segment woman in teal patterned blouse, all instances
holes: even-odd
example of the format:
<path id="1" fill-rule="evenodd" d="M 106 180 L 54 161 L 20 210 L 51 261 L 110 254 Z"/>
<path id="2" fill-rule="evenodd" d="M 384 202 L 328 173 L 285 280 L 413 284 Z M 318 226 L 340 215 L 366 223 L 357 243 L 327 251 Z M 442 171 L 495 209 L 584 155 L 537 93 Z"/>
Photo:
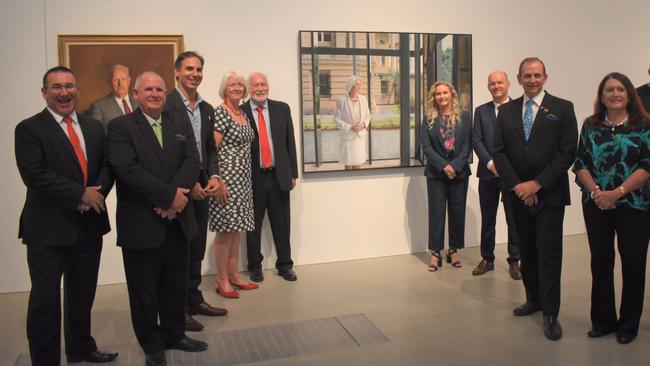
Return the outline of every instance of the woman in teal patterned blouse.
<path id="1" fill-rule="evenodd" d="M 625 75 L 615 72 L 606 75 L 599 85 L 594 114 L 586 119 L 582 128 L 574 169 L 578 183 L 583 193 L 583 212 L 591 255 L 592 288 L 591 301 L 591 314 L 592 328 L 588 333 L 589 338 L 597 338 L 616 331 L 618 343 L 627 344 L 637 336 L 643 306 L 647 250 L 650 237 L 650 200 L 640 189 L 650 175 L 650 133 L 649 116 L 642 107 L 633 85 Z M 622 266 L 623 287 L 620 314 L 617 320 L 615 304 L 614 277 L 613 273 L 615 260 L 614 241 L 616 235 Z"/>

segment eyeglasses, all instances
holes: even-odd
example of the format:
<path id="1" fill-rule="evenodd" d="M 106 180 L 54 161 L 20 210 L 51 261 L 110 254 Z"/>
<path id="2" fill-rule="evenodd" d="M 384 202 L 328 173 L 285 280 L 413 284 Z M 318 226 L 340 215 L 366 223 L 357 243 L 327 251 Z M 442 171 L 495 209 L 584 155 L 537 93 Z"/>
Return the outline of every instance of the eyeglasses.
<path id="1" fill-rule="evenodd" d="M 52 84 L 47 87 L 49 89 L 53 90 L 53 91 L 58 93 L 65 89 L 68 91 L 72 91 L 76 89 L 77 88 L 77 84 L 73 83 L 69 83 L 65 84 Z"/>

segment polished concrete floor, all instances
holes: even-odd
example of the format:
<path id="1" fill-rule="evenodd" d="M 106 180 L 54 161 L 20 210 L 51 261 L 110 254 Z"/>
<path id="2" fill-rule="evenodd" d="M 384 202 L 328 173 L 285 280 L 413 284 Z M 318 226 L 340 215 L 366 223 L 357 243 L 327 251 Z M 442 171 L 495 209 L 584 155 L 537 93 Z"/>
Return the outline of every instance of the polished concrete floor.
<path id="1" fill-rule="evenodd" d="M 565 237 L 560 318 L 565 337 L 555 342 L 546 340 L 542 334 L 540 313 L 522 318 L 513 317 L 512 309 L 523 301 L 523 289 L 520 281 L 513 281 L 508 276 L 504 245 L 497 245 L 496 271 L 474 278 L 470 272 L 480 259 L 479 247 L 462 250 L 463 269 L 455 269 L 446 264 L 438 273 L 427 273 L 428 256 L 424 254 L 409 255 L 296 267 L 299 280 L 293 283 L 285 282 L 271 270 L 265 271 L 266 279 L 259 290 L 244 292 L 238 300 L 223 299 L 209 289 L 214 277 L 206 276 L 203 282 L 206 300 L 213 305 L 227 307 L 231 314 L 220 318 L 196 317 L 211 331 L 240 329 L 359 313 L 365 314 L 388 338 L 391 342 L 371 346 L 351 348 L 255 363 L 259 365 L 485 365 L 648 365 L 650 340 L 650 294 L 646 296 L 645 309 L 638 338 L 630 345 L 619 345 L 613 335 L 600 339 L 589 339 L 586 334 L 590 327 L 589 316 L 590 277 L 589 270 L 589 256 L 585 235 Z M 110 350 L 127 347 L 135 342 L 130 320 L 127 294 L 125 285 L 99 286 L 93 312 L 93 334 L 100 348 Z M 12 365 L 20 354 L 27 352 L 25 328 L 27 293 L 0 294 L 0 365 Z M 617 288 L 620 294 L 620 263 L 617 258 Z"/>

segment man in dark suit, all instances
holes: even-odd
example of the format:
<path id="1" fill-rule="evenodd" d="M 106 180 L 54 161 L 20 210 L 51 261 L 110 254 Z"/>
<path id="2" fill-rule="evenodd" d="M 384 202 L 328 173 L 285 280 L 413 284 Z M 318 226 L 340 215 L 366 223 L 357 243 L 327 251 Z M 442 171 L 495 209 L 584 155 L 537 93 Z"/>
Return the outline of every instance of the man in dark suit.
<path id="1" fill-rule="evenodd" d="M 146 355 L 147 365 L 166 365 L 164 349 L 177 349 L 189 352 L 199 352 L 207 349 L 207 343 L 185 337 L 184 312 L 188 274 L 188 242 L 198 233 L 192 203 L 186 196 L 194 185 L 200 169 L 200 165 L 191 125 L 186 121 L 173 119 L 162 113 L 166 98 L 164 80 L 156 72 L 145 72 L 137 77 L 133 91 L 138 107 L 135 112 L 117 118 L 110 123 L 107 136 L 108 142 L 107 150 L 108 160 L 117 178 L 117 244 L 121 246 L 128 289 L 133 327 L 138 341 Z"/>
<path id="2" fill-rule="evenodd" d="M 78 94 L 78 87 L 74 73 L 66 67 L 55 67 L 45 73 L 41 91 L 48 107 L 43 111 L 19 123 L 15 130 L 15 152 L 17 165 L 27 190 L 26 200 L 20 219 L 19 236 L 27 246 L 27 259 L 32 285 L 28 304 L 27 331 L 32 365 L 60 365 L 61 323 L 60 286 L 62 275 L 64 279 L 65 347 L 68 362 L 110 362 L 119 354 L 99 351 L 91 334 L 91 309 L 94 301 L 102 246 L 102 236 L 111 230 L 103 201 L 112 187 L 114 179 L 105 161 L 104 151 L 105 141 L 104 132 L 100 123 L 77 114 L 75 110 Z"/>
<path id="3" fill-rule="evenodd" d="M 501 187 L 501 182 L 492 157 L 492 149 L 496 118 L 501 105 L 510 101 L 508 94 L 510 83 L 505 72 L 501 71 L 493 71 L 488 77 L 488 88 L 492 96 L 492 100 L 476 108 L 475 112 L 473 130 L 473 147 L 479 159 L 477 174 L 479 181 L 479 196 L 481 212 L 481 253 L 482 259 L 472 273 L 474 275 L 481 275 L 494 270 L 495 226 Z M 508 229 L 508 253 L 509 275 L 516 280 L 520 280 L 518 241 L 510 210 L 505 200 L 504 207 Z"/>
<path id="4" fill-rule="evenodd" d="M 241 108 L 247 115 L 255 132 L 255 138 L 251 145 L 251 158 L 255 224 L 255 230 L 247 233 L 247 248 L 248 268 L 251 280 L 257 282 L 263 281 L 261 243 L 261 229 L 264 216 L 267 210 L 277 254 L 276 266 L 279 275 L 288 281 L 297 281 L 297 276 L 293 270 L 293 262 L 291 258 L 290 235 L 290 192 L 295 186 L 298 175 L 294 132 L 290 108 L 286 103 L 268 99 L 269 87 L 267 78 L 263 73 L 253 72 L 248 79 L 250 98 Z"/>
<path id="5" fill-rule="evenodd" d="M 214 109 L 210 104 L 202 99 L 197 90 L 202 81 L 204 58 L 194 51 L 187 51 L 179 55 L 175 62 L 175 74 L 178 84 L 176 88 L 168 94 L 164 112 L 173 119 L 191 125 L 194 133 L 201 163 L 201 169 L 190 195 L 193 201 L 194 212 L 198 226 L 198 234 L 189 242 L 189 270 L 187 300 L 185 318 L 185 330 L 190 331 L 199 331 L 203 329 L 203 325 L 194 319 L 191 315 L 198 314 L 209 316 L 220 316 L 228 314 L 225 309 L 214 307 L 206 303 L 199 288 L 201 281 L 201 263 L 204 257 L 206 245 L 208 218 L 208 196 L 213 190 L 225 188 L 216 175 L 217 169 L 216 149 L 213 135 L 214 125 L 213 119 Z"/>
<path id="6" fill-rule="evenodd" d="M 129 91 L 131 79 L 129 73 L 129 69 L 125 66 L 117 64 L 112 67 L 109 75 L 112 92 L 100 99 L 92 103 L 90 107 L 85 113 L 87 115 L 102 122 L 105 130 L 107 129 L 108 122 L 117 117 L 133 111 L 136 105 L 135 101 Z"/>
<path id="7" fill-rule="evenodd" d="M 498 116 L 494 140 L 494 162 L 502 180 L 504 197 L 511 206 L 520 243 L 521 271 L 526 294 L 526 302 L 512 311 L 517 316 L 526 316 L 542 310 L 544 334 L 549 340 L 556 340 L 562 337 L 562 329 L 558 320 L 560 301 L 560 284 L 562 257 L 562 235 L 565 206 L 570 204 L 570 195 L 567 171 L 574 161 L 578 135 L 573 103 L 548 94 L 543 88 L 547 78 L 545 66 L 539 58 L 526 58 L 520 64 L 517 78 L 524 91 L 523 96 L 502 106 Z"/>

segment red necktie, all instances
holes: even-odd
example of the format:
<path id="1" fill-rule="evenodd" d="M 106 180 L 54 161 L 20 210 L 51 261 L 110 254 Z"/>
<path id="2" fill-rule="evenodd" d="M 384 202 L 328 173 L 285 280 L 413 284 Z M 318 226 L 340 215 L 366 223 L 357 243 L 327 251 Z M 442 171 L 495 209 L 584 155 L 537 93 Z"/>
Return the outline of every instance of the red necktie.
<path id="1" fill-rule="evenodd" d="M 132 112 L 131 108 L 130 108 L 128 103 L 127 103 L 126 99 L 122 98 L 122 101 L 124 109 L 125 114 L 130 113 Z"/>
<path id="2" fill-rule="evenodd" d="M 262 164 L 265 169 L 271 166 L 272 160 L 272 155 L 270 147 L 269 138 L 263 113 L 263 106 L 259 106 L 257 109 L 258 113 L 258 124 L 260 145 L 260 149 Z"/>
<path id="3" fill-rule="evenodd" d="M 87 163 L 86 158 L 79 139 L 72 125 L 73 119 L 66 115 L 63 120 L 67 126 L 67 130 L 69 139 L 72 144 L 75 153 L 77 157 L 83 174 L 84 180 L 84 185 L 86 185 L 88 177 L 87 167 Z"/>

